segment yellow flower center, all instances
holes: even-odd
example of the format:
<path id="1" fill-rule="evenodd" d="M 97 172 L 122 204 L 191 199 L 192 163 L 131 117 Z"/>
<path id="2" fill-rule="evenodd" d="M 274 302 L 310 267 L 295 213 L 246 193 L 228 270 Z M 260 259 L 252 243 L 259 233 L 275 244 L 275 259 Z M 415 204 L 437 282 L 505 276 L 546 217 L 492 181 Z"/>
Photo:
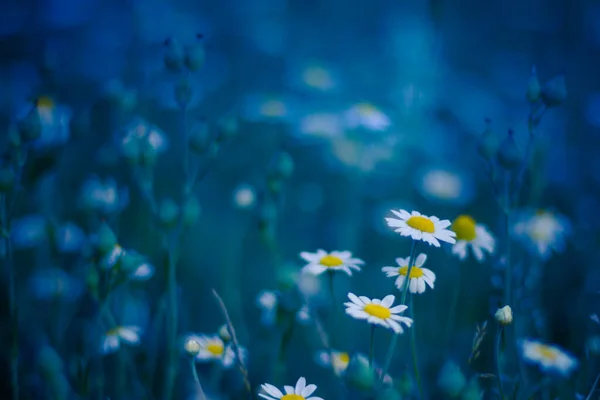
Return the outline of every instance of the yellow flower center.
<path id="1" fill-rule="evenodd" d="M 119 327 L 115 327 L 107 331 L 106 335 L 109 336 L 114 336 L 118 335 L 119 332 L 121 328 Z"/>
<path id="2" fill-rule="evenodd" d="M 545 345 L 539 345 L 538 348 L 539 353 L 545 358 L 551 360 L 555 360 L 557 357 L 557 353 L 552 347 Z"/>
<path id="3" fill-rule="evenodd" d="M 422 216 L 412 216 L 407 222 L 408 226 L 422 232 L 431 233 L 435 233 L 435 226 L 433 222 L 427 218 Z"/>
<path id="4" fill-rule="evenodd" d="M 327 256 L 322 257 L 320 261 L 320 265 L 327 267 L 336 267 L 344 264 L 343 263 L 343 262 L 339 257 L 331 255 L 325 255 Z"/>
<path id="5" fill-rule="evenodd" d="M 279 400 L 305 400 L 305 398 L 303 396 L 295 394 L 287 394 L 280 398 L 282 399 Z"/>
<path id="6" fill-rule="evenodd" d="M 539 209 L 537 210 L 536 210 L 535 214 L 539 216 L 542 215 L 546 214 L 547 212 L 547 211 L 543 209 Z"/>
<path id="7" fill-rule="evenodd" d="M 343 353 L 339 353 L 337 356 L 339 362 L 344 364 L 348 364 L 350 360 L 350 357 L 348 353 L 344 352 Z"/>
<path id="8" fill-rule="evenodd" d="M 206 350 L 212 354 L 216 356 L 220 356 L 224 353 L 224 348 L 222 343 L 214 342 L 210 343 L 206 346 Z"/>
<path id="9" fill-rule="evenodd" d="M 391 314 L 390 310 L 387 308 L 383 306 L 375 304 L 367 304 L 364 308 L 363 310 L 368 314 L 377 318 L 384 319 L 390 318 Z"/>
<path id="10" fill-rule="evenodd" d="M 476 238 L 476 232 L 475 228 L 476 224 L 475 220 L 471 217 L 467 215 L 462 215 L 457 217 L 452 224 L 451 228 L 456 234 L 457 240 L 471 241 Z"/>
<path id="11" fill-rule="evenodd" d="M 422 277 L 424 274 L 422 269 L 418 267 L 414 266 L 411 268 L 410 275 L 410 279 Z M 406 276 L 408 271 L 408 266 L 404 266 L 399 268 L 399 274 L 403 276 Z"/>
<path id="12" fill-rule="evenodd" d="M 54 102 L 51 97 L 45 96 L 40 96 L 35 102 L 36 106 L 39 108 L 53 108 L 54 106 Z"/>

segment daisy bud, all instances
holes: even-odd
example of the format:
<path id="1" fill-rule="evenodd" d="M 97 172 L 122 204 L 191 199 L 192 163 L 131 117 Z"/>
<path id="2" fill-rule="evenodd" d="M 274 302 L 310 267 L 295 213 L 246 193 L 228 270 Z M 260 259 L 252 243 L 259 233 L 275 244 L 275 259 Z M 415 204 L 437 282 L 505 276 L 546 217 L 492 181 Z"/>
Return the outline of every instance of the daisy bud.
<path id="1" fill-rule="evenodd" d="M 7 192 L 11 190 L 13 188 L 15 179 L 15 175 L 11 168 L 10 168 L 5 167 L 0 169 L 0 192 Z"/>
<path id="2" fill-rule="evenodd" d="M 218 333 L 219 337 L 225 342 L 229 342 L 232 338 L 228 326 L 225 324 L 224 324 L 219 328 Z"/>
<path id="3" fill-rule="evenodd" d="M 178 104 L 180 108 L 185 109 L 191 100 L 193 92 L 190 83 L 188 79 L 182 77 L 177 83 L 174 90 L 175 100 L 177 104 Z"/>
<path id="4" fill-rule="evenodd" d="M 199 203 L 196 197 L 192 196 L 187 199 L 183 205 L 182 212 L 182 221 L 186 227 L 193 226 L 198 220 L 201 213 L 201 208 Z"/>
<path id="5" fill-rule="evenodd" d="M 197 34 L 197 42 L 187 48 L 185 54 L 185 64 L 188 69 L 193 72 L 197 71 L 204 65 L 205 61 L 205 50 L 204 45 L 202 39 L 203 38 L 201 34 Z"/>
<path id="6" fill-rule="evenodd" d="M 101 254 L 106 254 L 114 249 L 115 245 L 117 245 L 117 240 L 116 236 L 110 227 L 105 223 L 103 222 L 95 236 L 94 244 L 97 251 Z"/>
<path id="7" fill-rule="evenodd" d="M 183 68 L 185 56 L 185 51 L 182 45 L 175 39 L 170 38 L 165 41 L 166 51 L 164 58 L 164 62 L 165 66 L 168 70 L 172 72 L 177 73 L 181 72 Z"/>
<path id="8" fill-rule="evenodd" d="M 199 155 L 204 154 L 208 149 L 211 143 L 211 139 L 209 127 L 206 123 L 196 123 L 192 128 L 189 135 L 189 144 L 191 149 Z"/>
<path id="9" fill-rule="evenodd" d="M 509 171 L 512 171 L 519 168 L 522 162 L 522 158 L 520 153 L 516 145 L 514 138 L 514 132 L 512 129 L 508 131 L 508 135 L 501 144 L 498 150 L 497 155 L 497 160 L 500 166 L 504 168 Z"/>
<path id="10" fill-rule="evenodd" d="M 221 142 L 228 140 L 232 138 L 237 134 L 239 127 L 239 123 L 237 118 L 234 114 L 230 114 L 221 118 L 217 126 L 218 133 L 217 136 L 217 140 Z"/>
<path id="11" fill-rule="evenodd" d="M 531 103 L 535 103 L 539 100 L 541 93 L 541 87 L 538 79 L 536 67 L 534 66 L 532 69 L 531 76 L 529 79 L 527 88 L 526 95 L 527 100 Z"/>
<path id="12" fill-rule="evenodd" d="M 480 156 L 484 159 L 488 161 L 493 160 L 497 148 L 496 139 L 491 127 L 491 120 L 488 118 L 485 119 L 486 127 L 483 133 L 478 137 L 477 144 L 477 151 Z"/>
<path id="13" fill-rule="evenodd" d="M 189 339 L 185 341 L 184 345 L 184 349 L 187 354 L 191 357 L 193 357 L 197 356 L 200 350 L 200 345 L 197 340 L 191 339 Z"/>
<path id="14" fill-rule="evenodd" d="M 513 317 L 512 310 L 510 306 L 507 305 L 503 307 L 498 309 L 494 315 L 496 320 L 499 324 L 503 326 L 509 325 L 513 322 Z"/>
<path id="15" fill-rule="evenodd" d="M 351 359 L 345 373 L 345 379 L 348 384 L 357 389 L 365 391 L 371 390 L 374 386 L 376 382 L 376 375 L 374 369 L 370 367 L 367 357 L 360 354 L 355 354 Z"/>
<path id="16" fill-rule="evenodd" d="M 179 215 L 179 209 L 176 203 L 172 199 L 168 198 L 161 203 L 159 210 L 159 218 L 161 223 L 166 227 L 171 228 L 177 224 Z"/>
<path id="17" fill-rule="evenodd" d="M 27 142 L 36 140 L 41 136 L 42 130 L 42 125 L 40 116 L 36 107 L 32 107 L 28 114 L 23 119 L 18 122 L 18 127 L 20 135 L 23 141 Z"/>
<path id="18" fill-rule="evenodd" d="M 548 108 L 562 104 L 565 100 L 567 95 L 567 91 L 565 78 L 565 74 L 559 74 L 545 83 L 541 90 L 541 98 L 544 103 Z"/>
<path id="19" fill-rule="evenodd" d="M 294 168 L 294 161 L 290 154 L 286 152 L 279 152 L 275 157 L 273 161 L 272 172 L 273 176 L 282 179 L 288 179 L 292 175 Z"/>

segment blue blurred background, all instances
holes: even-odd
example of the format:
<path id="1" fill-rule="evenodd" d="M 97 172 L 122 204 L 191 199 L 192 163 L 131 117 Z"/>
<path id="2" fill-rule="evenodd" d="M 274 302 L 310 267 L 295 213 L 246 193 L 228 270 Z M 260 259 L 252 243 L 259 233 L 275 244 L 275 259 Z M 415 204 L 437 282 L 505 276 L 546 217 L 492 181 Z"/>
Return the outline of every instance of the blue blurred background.
<path id="1" fill-rule="evenodd" d="M 374 398 L 356 391 L 314 360 L 323 345 L 313 321 L 321 322 L 333 347 L 353 354 L 369 352 L 369 327 L 343 313 L 347 292 L 378 298 L 400 293 L 380 269 L 409 254 L 410 242 L 385 225 L 391 209 L 413 210 L 451 220 L 464 213 L 472 216 L 502 242 L 502 210 L 477 149 L 488 126 L 499 144 L 511 128 L 521 157 L 527 152 L 531 106 L 525 96 L 534 69 L 542 85 L 557 76 L 565 76 L 568 98 L 542 115 L 521 193 L 514 199 L 515 223 L 543 208 L 561 216 L 569 234 L 550 254 L 538 255 L 532 235 L 513 235 L 515 321 L 532 318 L 509 333 L 509 342 L 528 336 L 561 346 L 580 361 L 577 373 L 543 392 L 544 398 L 575 398 L 576 393 L 587 394 L 598 372 L 598 323 L 589 317 L 598 311 L 598 209 L 600 100 L 597 53 L 600 42 L 600 4 L 594 1 L 453 1 L 223 0 L 216 2 L 181 0 L 0 0 L 0 106 L 3 282 L 2 350 L 7 383 L 17 358 L 20 399 L 162 398 L 170 357 L 177 359 L 173 398 L 193 398 L 193 380 L 179 341 L 186 333 L 215 334 L 226 321 L 212 290 L 222 296 L 241 346 L 247 350 L 246 366 L 254 394 L 262 383 L 293 385 L 301 375 L 319 387 L 315 395 L 328 398 Z M 494 313 L 502 302 L 504 266 L 500 253 L 480 263 L 471 257 L 462 263 L 448 247 L 422 247 L 437 278 L 435 289 L 419 296 L 414 309 L 424 398 L 497 398 L 494 379 L 475 376 L 494 372 Z M 327 277 L 305 277 L 300 251 L 349 250 L 366 264 L 354 276 L 336 275 L 332 304 Z M 214 367 L 198 362 L 199 380 L 208 398 L 248 398 L 238 369 L 230 368 L 215 376 Z M 389 372 L 398 397 L 417 398 L 407 335 L 402 335 Z M 481 397 L 450 394 L 439 378 L 448 362 L 456 363 Z M 107 354 L 101 345 L 112 326 L 138 326 L 140 342 Z M 283 303 L 278 321 L 266 325 L 257 299 L 264 290 L 277 290 Z M 489 333 L 476 360 L 468 364 L 476 326 L 487 320 Z M 392 333 L 380 329 L 376 336 L 375 360 L 382 365 Z M 309 322 L 289 324 L 285 316 L 301 307 L 297 302 L 309 304 Z M 507 386 L 524 374 L 514 359 L 507 362 Z M 543 382 L 541 374 L 533 368 L 528 380 Z M 281 363 L 281 340 L 291 334 Z M 122 249 L 135 260 L 114 259 Z"/>

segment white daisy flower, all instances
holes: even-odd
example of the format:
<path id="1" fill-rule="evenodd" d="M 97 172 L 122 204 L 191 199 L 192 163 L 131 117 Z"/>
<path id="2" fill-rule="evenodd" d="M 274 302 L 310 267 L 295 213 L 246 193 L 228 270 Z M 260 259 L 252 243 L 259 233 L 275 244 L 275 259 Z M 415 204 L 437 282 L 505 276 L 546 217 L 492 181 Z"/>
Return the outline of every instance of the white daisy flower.
<path id="1" fill-rule="evenodd" d="M 102 350 L 104 354 L 108 354 L 116 352 L 120 347 L 122 342 L 132 345 L 138 345 L 140 342 L 141 328 L 134 326 L 118 326 L 111 329 L 104 335 L 102 346 Z"/>
<path id="2" fill-rule="evenodd" d="M 460 215 L 452 222 L 451 229 L 456 235 L 456 242 L 452 248 L 452 253 L 456 255 L 462 260 L 466 259 L 469 246 L 477 261 L 482 262 L 485 257 L 484 251 L 492 255 L 495 250 L 495 239 L 483 224 L 478 224 L 470 215 Z"/>
<path id="3" fill-rule="evenodd" d="M 372 104 L 368 103 L 359 103 L 356 104 L 346 111 L 344 115 L 346 126 L 352 129 L 360 128 L 372 131 L 384 131 L 391 126 L 391 120 L 385 113 Z"/>
<path id="4" fill-rule="evenodd" d="M 361 270 L 360 265 L 364 264 L 364 261 L 352 257 L 352 253 L 348 251 L 334 251 L 329 253 L 324 250 L 320 249 L 316 253 L 302 252 L 299 255 L 310 264 L 303 267 L 302 272 L 318 275 L 326 271 L 332 271 L 341 270 L 352 276 L 351 268 L 359 271 Z"/>
<path id="5" fill-rule="evenodd" d="M 199 344 L 199 351 L 195 358 L 197 362 L 210 362 L 215 361 L 220 363 L 224 368 L 228 368 L 234 365 L 236 356 L 232 346 L 228 345 L 217 335 L 191 335 L 186 338 L 186 342 L 195 341 Z M 239 348 L 244 359 L 246 352 L 244 348 Z"/>
<path id="6" fill-rule="evenodd" d="M 565 246 L 565 240 L 571 229 L 571 225 L 568 219 L 560 214 L 545 210 L 537 210 L 536 212 L 526 211 L 518 212 L 515 218 L 515 223 L 512 229 L 515 236 L 523 242 L 532 252 L 543 260 L 548 259 L 551 255 L 553 250 L 559 252 L 563 250 Z"/>
<path id="7" fill-rule="evenodd" d="M 527 362 L 536 364 L 544 371 L 557 373 L 563 376 L 568 376 L 578 365 L 578 361 L 572 355 L 556 346 L 544 344 L 538 341 L 525 339 L 520 344 L 522 355 Z"/>
<path id="8" fill-rule="evenodd" d="M 424 254 L 420 254 L 416 259 L 415 263 L 410 270 L 409 292 L 422 294 L 425 290 L 427 285 L 432 289 L 434 288 L 434 284 L 436 277 L 434 273 L 430 270 L 422 267 L 428 257 Z M 408 265 L 410 261 L 410 257 L 405 258 L 397 258 L 396 262 L 400 267 L 391 267 L 389 266 L 381 268 L 387 277 L 398 277 L 395 282 L 397 288 L 402 291 L 404 288 L 406 276 L 408 272 Z"/>
<path id="9" fill-rule="evenodd" d="M 268 400 L 324 400 L 319 397 L 311 396 L 317 388 L 315 384 L 306 385 L 306 379 L 302 377 L 298 379 L 298 380 L 295 386 L 284 386 L 285 394 L 284 394 L 276 387 L 270 384 L 262 384 L 261 389 L 266 393 L 259 393 L 258 395 Z"/>
<path id="10" fill-rule="evenodd" d="M 439 240 L 453 244 L 455 243 L 455 234 L 452 230 L 445 229 L 452 224 L 449 220 L 441 220 L 434 216 L 429 217 L 421 214 L 415 210 L 410 213 L 404 210 L 391 210 L 393 214 L 400 218 L 385 218 L 389 227 L 398 228 L 394 230 L 404 236 L 409 236 L 414 240 L 421 240 L 440 248 Z"/>
<path id="11" fill-rule="evenodd" d="M 323 367 L 332 368 L 335 374 L 338 376 L 342 375 L 348 367 L 350 361 L 350 357 L 349 353 L 333 350 L 330 352 L 326 350 L 321 351 L 317 352 L 316 359 L 317 363 Z"/>
<path id="12" fill-rule="evenodd" d="M 358 297 L 352 293 L 348 293 L 348 297 L 352 301 L 344 303 L 346 307 L 346 313 L 356 319 L 364 319 L 371 324 L 377 324 L 393 330 L 396 334 L 400 334 L 404 331 L 401 325 L 403 323 L 408 327 L 412 326 L 413 320 L 404 316 L 398 315 L 407 309 L 407 305 L 400 305 L 391 307 L 395 299 L 395 295 L 389 295 L 381 300 L 377 299 L 370 299 L 364 296 Z"/>

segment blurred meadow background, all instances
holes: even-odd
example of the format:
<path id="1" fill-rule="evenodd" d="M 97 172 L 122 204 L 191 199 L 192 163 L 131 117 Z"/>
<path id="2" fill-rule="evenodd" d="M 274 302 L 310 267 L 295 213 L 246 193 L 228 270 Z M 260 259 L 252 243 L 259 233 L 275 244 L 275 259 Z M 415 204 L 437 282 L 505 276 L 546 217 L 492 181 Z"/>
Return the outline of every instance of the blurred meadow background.
<path id="1" fill-rule="evenodd" d="M 0 0 L 0 204 L 2 276 L 2 380 L 6 399 L 329 399 L 599 399 L 600 279 L 598 272 L 600 82 L 599 78 L 600 2 L 589 0 L 457 1 L 221 0 L 216 2 L 184 0 Z"/>

